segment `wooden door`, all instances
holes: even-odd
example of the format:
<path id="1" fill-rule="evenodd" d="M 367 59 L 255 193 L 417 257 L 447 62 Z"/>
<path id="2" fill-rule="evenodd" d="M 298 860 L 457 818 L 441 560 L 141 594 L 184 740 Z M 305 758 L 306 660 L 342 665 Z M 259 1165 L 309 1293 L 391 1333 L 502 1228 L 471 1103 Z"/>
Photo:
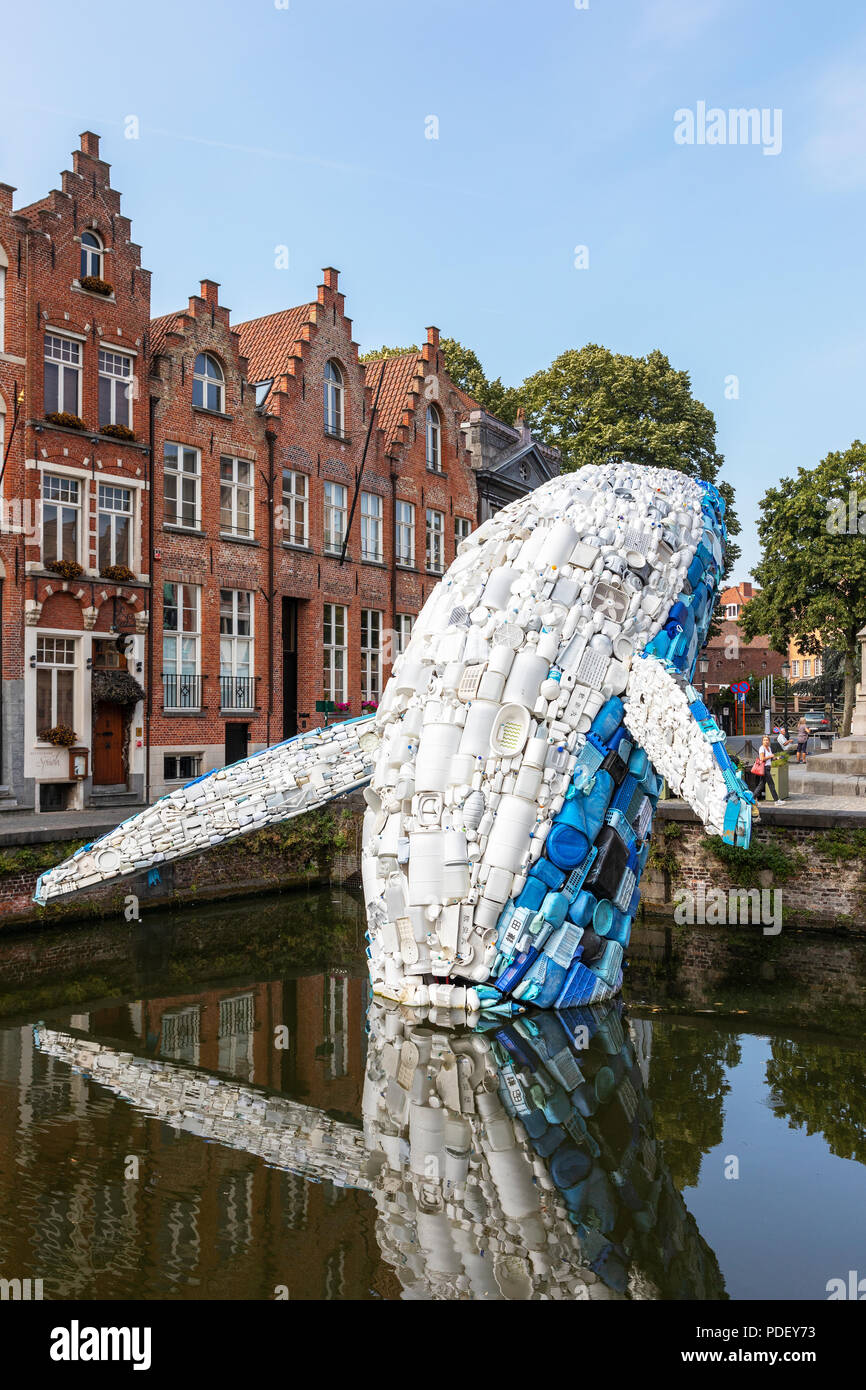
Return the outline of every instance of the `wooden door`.
<path id="1" fill-rule="evenodd" d="M 121 706 L 111 702 L 102 702 L 97 706 L 93 737 L 92 776 L 94 785 L 118 785 L 124 783 L 123 768 L 123 719 Z"/>

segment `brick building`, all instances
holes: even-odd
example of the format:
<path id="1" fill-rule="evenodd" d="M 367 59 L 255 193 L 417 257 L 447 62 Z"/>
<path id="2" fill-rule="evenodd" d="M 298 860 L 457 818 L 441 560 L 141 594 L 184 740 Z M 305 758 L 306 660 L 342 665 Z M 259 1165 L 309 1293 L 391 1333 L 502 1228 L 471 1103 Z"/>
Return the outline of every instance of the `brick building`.
<path id="1" fill-rule="evenodd" d="M 434 327 L 420 351 L 361 363 L 335 268 L 327 268 L 311 302 L 235 324 L 214 280 L 206 279 L 184 309 L 150 320 L 150 282 L 94 134 L 86 132 L 58 191 L 15 212 L 10 185 L 0 185 L 0 437 L 5 461 L 0 559 L 3 694 L 0 805 L 53 809 L 137 803 L 210 769 L 323 721 L 325 701 L 344 719 L 374 706 L 417 613 L 463 537 L 492 511 L 556 473 L 559 455 L 534 441 L 523 420 L 511 428 L 487 414 L 449 380 Z"/>
<path id="2" fill-rule="evenodd" d="M 698 672 L 696 678 L 705 688 L 708 695 L 753 676 L 759 681 L 768 676 L 780 676 L 785 655 L 772 649 L 768 635 L 757 636 L 749 643 L 742 635 L 738 622 L 744 607 L 756 593 L 751 582 L 741 582 L 722 591 L 718 609 L 721 619 L 721 629 L 719 634 L 711 638 L 702 654 L 708 661 L 708 669 L 705 674 Z"/>

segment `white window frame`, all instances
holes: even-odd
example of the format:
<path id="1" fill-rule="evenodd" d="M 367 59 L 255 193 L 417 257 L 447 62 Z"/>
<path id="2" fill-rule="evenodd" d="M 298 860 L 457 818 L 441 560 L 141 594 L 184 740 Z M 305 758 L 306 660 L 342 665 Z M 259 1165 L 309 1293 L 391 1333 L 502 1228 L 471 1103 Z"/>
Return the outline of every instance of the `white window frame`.
<path id="1" fill-rule="evenodd" d="M 455 554 L 461 542 L 471 534 L 472 530 L 472 522 L 470 518 L 455 515 L 454 520 L 454 528 Z"/>
<path id="2" fill-rule="evenodd" d="M 43 356 L 43 406 L 45 415 L 66 412 L 80 416 L 81 410 L 82 366 L 82 344 L 78 339 L 47 330 L 44 335 Z M 47 383 L 49 366 L 57 371 L 57 405 L 50 409 L 47 400 Z M 67 377 L 70 373 L 75 379 L 75 408 L 70 411 L 66 403 L 67 389 Z"/>
<path id="3" fill-rule="evenodd" d="M 130 355 L 100 346 L 98 360 L 98 424 L 100 429 L 107 424 L 121 424 L 132 430 L 133 424 L 134 374 L 134 360 Z M 111 382 L 109 419 L 102 419 L 102 389 L 101 384 L 103 380 Z M 121 413 L 125 413 L 126 419 L 118 418 L 118 407 L 119 401 L 122 405 Z"/>
<path id="4" fill-rule="evenodd" d="M 208 352 L 198 353 L 194 361 L 192 397 L 192 403 L 195 408 L 221 414 L 225 412 L 225 375 L 222 365 L 214 355 Z M 214 405 L 209 403 L 210 390 L 216 391 L 218 404 Z M 208 371 L 208 364 L 216 369 L 215 373 Z M 201 395 L 201 401 L 196 400 L 197 390 Z M 204 364 L 201 368 L 198 363 Z"/>
<path id="5" fill-rule="evenodd" d="M 384 614 L 381 610 L 361 608 L 361 666 L 362 700 L 380 702 L 382 691 L 382 639 Z"/>
<path id="6" fill-rule="evenodd" d="M 87 228 L 80 236 L 80 271 L 79 280 L 88 277 L 104 279 L 103 271 L 104 261 L 104 244 L 100 235 L 91 228 Z M 92 246 L 84 241 L 89 237 L 97 244 Z M 96 269 L 90 268 L 94 265 Z"/>
<path id="7" fill-rule="evenodd" d="M 348 492 L 345 485 L 333 482 L 325 481 L 324 488 L 323 523 L 323 548 L 326 554 L 340 553 L 345 540 L 348 511 Z M 339 527 L 334 526 L 339 519 Z"/>
<path id="8" fill-rule="evenodd" d="M 325 365 L 323 377 L 323 417 L 325 434 L 341 439 L 345 438 L 345 395 L 344 374 L 338 362 L 334 359 L 329 359 Z"/>
<path id="9" fill-rule="evenodd" d="M 255 595 L 252 591 L 221 588 L 219 620 L 220 637 L 219 658 L 219 677 L 253 680 L 254 675 L 254 623 Z M 248 632 L 242 634 L 239 629 L 243 621 L 248 621 Z M 237 707 L 253 708 L 252 699 L 249 704 Z"/>
<path id="10" fill-rule="evenodd" d="M 731 620 L 736 620 L 738 617 L 739 609 L 739 605 L 733 604 L 726 605 L 726 619 Z"/>
<path id="11" fill-rule="evenodd" d="M 799 660 L 794 660 L 791 664 L 791 674 L 793 678 L 798 678 L 800 674 L 800 664 Z"/>
<path id="12" fill-rule="evenodd" d="M 427 572 L 439 574 L 444 573 L 445 565 L 444 528 L 444 514 L 436 509 L 426 508 L 425 560 Z M 439 564 L 437 564 L 437 551 Z"/>
<path id="13" fill-rule="evenodd" d="M 812 673 L 811 664 L 812 666 L 811 659 L 803 659 L 803 678 L 811 678 Z"/>
<path id="14" fill-rule="evenodd" d="M 73 637 L 39 633 L 36 639 L 36 659 L 35 664 L 37 672 L 47 670 L 51 671 L 51 713 L 49 723 L 42 727 L 51 728 L 61 722 L 58 716 L 57 672 L 71 672 L 71 699 L 72 717 L 69 724 L 74 728 L 76 707 L 78 656 L 79 640 Z M 36 718 L 37 739 L 41 721 L 38 716 L 38 673 L 33 695 Z"/>
<path id="15" fill-rule="evenodd" d="M 62 513 L 67 510 L 75 513 L 75 532 L 74 555 L 65 559 L 80 563 L 83 528 L 83 504 L 84 478 L 71 477 L 64 473 L 44 471 L 41 476 L 41 548 L 43 565 L 64 559 L 62 541 Z M 53 509 L 56 514 L 57 543 L 54 549 L 60 553 L 48 554 L 46 542 L 46 508 Z M 69 490 L 69 496 L 63 495 L 65 489 Z M 57 492 L 55 496 L 48 495 L 53 491 Z"/>
<path id="16" fill-rule="evenodd" d="M 233 455 L 220 455 L 220 534 L 249 539 L 253 538 L 255 529 L 254 504 L 254 461 Z M 241 493 L 247 493 L 248 520 L 246 530 L 239 523 L 239 502 Z M 243 484 L 240 480 L 241 466 L 247 470 L 248 482 Z M 229 504 L 227 510 L 223 501 L 224 488 L 229 493 Z M 227 526 L 224 522 L 223 512 L 228 510 L 231 523 Z M 224 477 L 224 468 L 228 464 L 231 468 L 231 477 Z"/>
<path id="17" fill-rule="evenodd" d="M 410 642 L 415 622 L 415 614 L 399 613 L 396 616 L 396 649 L 395 656 L 403 653 Z"/>
<path id="18" fill-rule="evenodd" d="M 348 652 L 347 643 L 348 609 L 346 605 L 326 602 L 323 606 L 323 699 L 332 701 L 336 705 L 347 702 L 347 678 Z"/>
<path id="19" fill-rule="evenodd" d="M 396 549 L 395 562 L 398 567 L 414 568 L 415 562 L 415 506 L 410 502 L 397 499 L 396 505 Z"/>
<path id="20" fill-rule="evenodd" d="M 426 409 L 426 462 L 428 470 L 438 473 L 442 473 L 442 426 L 441 415 L 437 407 L 431 404 Z"/>
<path id="21" fill-rule="evenodd" d="M 201 586 L 166 581 L 163 586 L 163 668 L 174 664 L 174 671 L 164 669 L 162 674 L 175 677 L 175 693 L 176 699 L 178 690 L 177 682 L 184 676 L 200 678 L 201 672 L 201 631 L 202 591 Z M 178 617 L 179 626 L 173 629 L 166 626 L 166 606 L 174 607 Z M 169 704 L 164 685 L 164 707 L 170 709 L 188 708 L 193 709 L 199 708 L 200 700 L 187 704 Z M 194 614 L 194 626 L 186 630 L 183 626 L 183 616 L 187 611 Z M 175 589 L 175 603 L 167 606 L 165 594 L 168 587 Z M 184 654 L 184 642 L 192 645 L 192 657 Z M 185 596 L 192 596 L 194 603 L 184 602 Z M 173 655 L 169 655 L 170 643 L 173 648 Z M 194 669 L 182 669 L 191 665 Z"/>
<path id="22" fill-rule="evenodd" d="M 195 447 L 169 440 L 165 440 L 163 452 L 163 493 L 164 525 L 172 529 L 193 530 L 201 530 L 201 451 Z M 183 520 L 184 508 L 190 505 L 188 500 L 183 498 L 182 482 L 193 480 L 193 499 L 194 517 L 192 524 Z M 185 455 L 194 456 L 195 470 L 190 470 L 182 466 L 185 461 Z M 169 498 L 167 488 L 169 478 L 175 478 L 175 498 Z M 176 464 L 170 467 L 168 451 L 170 448 L 177 451 Z M 171 520 L 168 514 L 169 505 L 173 506 L 175 518 L 182 518 Z"/>
<path id="23" fill-rule="evenodd" d="M 113 479 L 104 478 L 97 481 L 97 528 L 96 535 L 97 567 L 101 570 L 109 565 L 123 564 L 128 568 L 133 569 L 135 525 L 135 490 Z M 127 547 L 126 559 L 117 559 L 117 542 L 116 527 L 112 519 L 109 528 L 109 550 L 110 558 L 103 562 L 100 555 L 102 536 L 101 520 L 104 515 L 113 518 L 119 516 L 128 518 Z M 109 490 L 113 493 L 121 492 L 126 494 L 129 500 L 128 508 L 106 505 L 103 501 L 103 490 Z"/>
<path id="24" fill-rule="evenodd" d="M 384 559 L 383 540 L 383 501 L 381 496 L 377 494 L 361 492 L 361 559 L 382 563 Z"/>
<path id="25" fill-rule="evenodd" d="M 284 513 L 283 539 L 285 543 L 305 547 L 309 547 L 309 478 L 307 474 L 289 469 L 282 469 L 282 497 Z"/>

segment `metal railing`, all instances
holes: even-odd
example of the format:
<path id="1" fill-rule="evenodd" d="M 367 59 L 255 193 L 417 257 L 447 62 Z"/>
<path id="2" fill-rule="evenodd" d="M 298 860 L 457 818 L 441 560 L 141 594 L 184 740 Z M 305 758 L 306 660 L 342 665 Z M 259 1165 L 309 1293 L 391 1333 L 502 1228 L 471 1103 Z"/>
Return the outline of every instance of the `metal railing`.
<path id="1" fill-rule="evenodd" d="M 163 707 L 167 710 L 200 710 L 202 705 L 202 683 L 204 678 L 200 675 L 173 675 L 162 673 L 163 689 Z"/>
<path id="2" fill-rule="evenodd" d="M 220 675 L 219 679 L 220 687 L 220 703 L 221 709 L 244 710 L 251 710 L 255 708 L 255 685 L 256 677 L 244 677 L 228 675 Z"/>

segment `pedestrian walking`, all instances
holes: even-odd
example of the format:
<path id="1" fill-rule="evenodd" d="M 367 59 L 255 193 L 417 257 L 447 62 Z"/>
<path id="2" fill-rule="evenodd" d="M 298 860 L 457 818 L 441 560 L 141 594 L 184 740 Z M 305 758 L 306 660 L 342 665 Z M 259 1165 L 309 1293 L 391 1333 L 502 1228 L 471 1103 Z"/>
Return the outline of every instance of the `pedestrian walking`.
<path id="1" fill-rule="evenodd" d="M 768 787 L 774 802 L 780 802 L 772 776 L 771 768 L 774 755 L 771 748 L 769 735 L 764 735 L 751 771 L 759 778 L 755 793 L 757 801 L 766 799 L 766 791 Z"/>

